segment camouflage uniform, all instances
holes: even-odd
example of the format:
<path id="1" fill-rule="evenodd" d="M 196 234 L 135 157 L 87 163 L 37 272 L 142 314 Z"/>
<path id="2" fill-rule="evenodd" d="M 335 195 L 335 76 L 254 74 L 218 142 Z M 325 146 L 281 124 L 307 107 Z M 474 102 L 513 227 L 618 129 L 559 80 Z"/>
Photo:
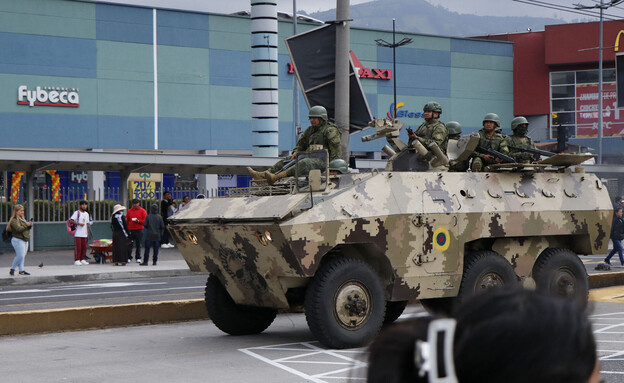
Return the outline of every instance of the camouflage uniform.
<path id="1" fill-rule="evenodd" d="M 446 154 L 447 147 L 448 141 L 448 133 L 445 124 L 434 118 L 431 122 L 423 122 L 415 132 L 416 136 L 420 138 L 421 143 L 427 148 L 432 142 L 436 142 L 442 151 Z M 414 139 L 410 139 L 408 143 L 410 147 Z"/>
<path id="2" fill-rule="evenodd" d="M 500 145 L 500 149 L 501 153 L 506 154 L 512 157 L 516 162 L 521 163 L 528 163 L 534 160 L 534 155 L 531 153 L 523 152 L 519 150 L 510 149 L 510 147 L 521 148 L 526 148 L 526 147 L 535 149 L 535 146 L 530 137 L 523 135 L 514 134 L 508 136 L 502 141 Z"/>
<path id="3" fill-rule="evenodd" d="M 308 127 L 303 133 L 293 150 L 295 152 L 302 152 L 308 150 L 311 145 L 322 145 L 329 153 L 329 161 L 340 158 L 341 156 L 341 135 L 338 129 L 332 124 L 324 122 L 322 124 Z M 299 161 L 298 166 L 300 174 L 308 174 L 310 170 L 317 169 L 323 169 L 325 166 L 325 162 L 317 158 L 304 158 Z M 279 161 L 268 170 L 272 173 L 276 173 L 280 171 L 286 163 L 290 161 L 290 156 Z M 294 176 L 296 170 L 294 165 L 286 170 L 286 176 Z"/>
<path id="4" fill-rule="evenodd" d="M 490 149 L 501 152 L 501 144 L 505 137 L 502 133 L 494 132 L 489 138 L 486 134 L 485 129 L 482 129 L 478 131 L 480 138 L 479 146 L 488 149 Z M 497 163 L 495 159 L 491 160 L 485 160 L 485 154 L 475 152 L 473 155 L 473 164 L 480 163 L 482 168 L 488 165 Z"/>

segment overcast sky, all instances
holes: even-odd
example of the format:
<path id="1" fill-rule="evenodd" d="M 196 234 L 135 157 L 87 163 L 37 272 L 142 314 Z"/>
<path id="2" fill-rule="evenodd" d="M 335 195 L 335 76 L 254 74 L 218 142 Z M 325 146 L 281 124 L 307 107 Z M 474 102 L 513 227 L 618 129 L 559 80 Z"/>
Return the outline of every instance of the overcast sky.
<path id="1" fill-rule="evenodd" d="M 553 17 L 563 19 L 569 22 L 574 21 L 592 21 L 598 19 L 574 13 L 561 11 L 511 0 L 425 0 L 432 4 L 440 5 L 452 11 L 460 13 L 473 14 L 487 16 L 522 16 Z M 101 0 L 107 2 L 148 5 L 159 7 L 192 10 L 217 13 L 230 13 L 250 9 L 250 0 L 244 0 L 110 0 Z M 309 13 L 331 9 L 336 7 L 336 0 L 296 0 L 298 12 L 303 11 Z M 575 4 L 593 5 L 600 0 L 539 0 L 538 2 L 573 8 Z M 292 13 L 293 5 L 293 0 L 277 0 L 279 11 Z M 624 17 L 624 5 L 608 9 L 605 13 L 620 17 Z M 368 2 L 373 0 L 350 0 L 351 5 Z M 526 3 L 537 0 L 521 0 Z M 604 0 L 605 4 L 609 0 Z"/>

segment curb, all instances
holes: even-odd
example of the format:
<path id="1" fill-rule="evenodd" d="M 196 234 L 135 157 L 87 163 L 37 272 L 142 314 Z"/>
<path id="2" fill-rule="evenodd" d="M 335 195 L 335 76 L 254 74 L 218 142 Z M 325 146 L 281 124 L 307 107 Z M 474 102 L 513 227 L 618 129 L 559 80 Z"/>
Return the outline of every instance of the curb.
<path id="1" fill-rule="evenodd" d="M 136 325 L 146 325 L 210 319 L 209 318 L 203 299 L 195 300 L 169 301 L 109 306 L 97 306 L 69 309 L 61 309 L 0 313 L 0 335 L 7 336 L 81 330 L 98 329 Z"/>
<path id="2" fill-rule="evenodd" d="M 624 285 L 624 272 L 609 272 L 611 273 L 592 274 L 588 275 L 588 281 L 590 289 L 594 289 L 615 286 Z"/>
<path id="3" fill-rule="evenodd" d="M 171 270 L 166 270 L 125 271 L 124 272 L 96 273 L 69 275 L 33 276 L 9 278 L 0 278 L 0 286 L 12 286 L 38 284 L 48 284 L 70 282 L 80 282 L 100 280 L 109 280 L 133 278 L 173 277 L 178 276 L 188 276 L 202 274 L 188 269 L 183 269 Z"/>

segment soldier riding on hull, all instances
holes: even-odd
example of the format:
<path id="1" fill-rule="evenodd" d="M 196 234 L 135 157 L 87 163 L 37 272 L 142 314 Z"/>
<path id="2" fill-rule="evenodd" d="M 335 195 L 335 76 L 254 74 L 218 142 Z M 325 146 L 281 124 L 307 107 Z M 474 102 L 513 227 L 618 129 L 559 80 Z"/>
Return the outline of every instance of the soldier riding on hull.
<path id="1" fill-rule="evenodd" d="M 311 126 L 304 131 L 293 150 L 293 154 L 279 161 L 268 170 L 263 172 L 254 171 L 250 166 L 246 168 L 254 180 L 266 180 L 271 186 L 278 180 L 287 177 L 295 175 L 296 170 L 295 166 L 291 166 L 284 170 L 284 168 L 287 162 L 294 160 L 297 153 L 309 150 L 312 145 L 319 145 L 328 150 L 329 154 L 329 161 L 341 158 L 341 135 L 338 129 L 332 124 L 328 122 L 328 115 L 326 109 L 322 106 L 313 106 L 309 112 L 309 118 Z M 305 158 L 300 160 L 298 165 L 300 173 L 305 174 L 314 169 L 323 169 L 325 163 L 321 160 L 317 158 Z"/>
<path id="2" fill-rule="evenodd" d="M 534 158 L 534 154 L 518 150 L 521 148 L 526 148 L 535 149 L 535 146 L 530 137 L 526 135 L 529 123 L 525 117 L 520 116 L 514 118 L 511 123 L 511 127 L 513 134 L 508 136 L 502 141 L 500 149 L 501 152 L 510 156 L 518 163 L 530 163 Z"/>
<path id="3" fill-rule="evenodd" d="M 500 151 L 500 146 L 505 136 L 501 133 L 497 133 L 496 129 L 500 128 L 500 120 L 498 115 L 494 113 L 487 113 L 483 120 L 483 128 L 478 133 L 480 137 L 479 147 L 496 151 Z M 502 162 L 499 158 L 489 154 L 475 152 L 472 162 L 471 169 L 474 172 L 480 172 L 485 166 Z"/>
<path id="4" fill-rule="evenodd" d="M 462 130 L 460 123 L 455 121 L 451 121 L 445 124 L 448 132 L 448 140 L 459 140 L 461 136 Z M 460 161 L 451 161 L 449 167 L 449 171 L 454 172 L 465 172 L 469 167 L 469 160 L 464 160 Z"/>
<path id="5" fill-rule="evenodd" d="M 448 133 L 445 124 L 438 120 L 440 115 L 442 114 L 442 107 L 438 102 L 432 101 L 425 104 L 423 108 L 425 122 L 421 124 L 416 131 L 408 134 L 409 138 L 409 141 L 408 145 L 411 146 L 413 141 L 417 139 L 426 147 L 435 142 L 442 151 L 446 154 L 448 139 Z"/>

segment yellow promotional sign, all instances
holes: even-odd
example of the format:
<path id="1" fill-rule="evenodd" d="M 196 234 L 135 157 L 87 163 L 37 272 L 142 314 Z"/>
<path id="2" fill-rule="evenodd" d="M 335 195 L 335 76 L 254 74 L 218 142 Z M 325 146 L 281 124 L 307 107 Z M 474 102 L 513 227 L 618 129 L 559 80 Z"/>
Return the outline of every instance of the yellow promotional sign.
<path id="1" fill-rule="evenodd" d="M 162 182 L 162 173 L 131 173 L 128 179 L 128 181 L 139 181 L 158 182 Z"/>
<path id="2" fill-rule="evenodd" d="M 137 199 L 141 199 L 145 200 L 146 199 L 151 200 L 156 199 L 156 182 L 140 181 L 130 181 L 129 184 L 129 191 L 132 199 L 136 198 Z"/>

